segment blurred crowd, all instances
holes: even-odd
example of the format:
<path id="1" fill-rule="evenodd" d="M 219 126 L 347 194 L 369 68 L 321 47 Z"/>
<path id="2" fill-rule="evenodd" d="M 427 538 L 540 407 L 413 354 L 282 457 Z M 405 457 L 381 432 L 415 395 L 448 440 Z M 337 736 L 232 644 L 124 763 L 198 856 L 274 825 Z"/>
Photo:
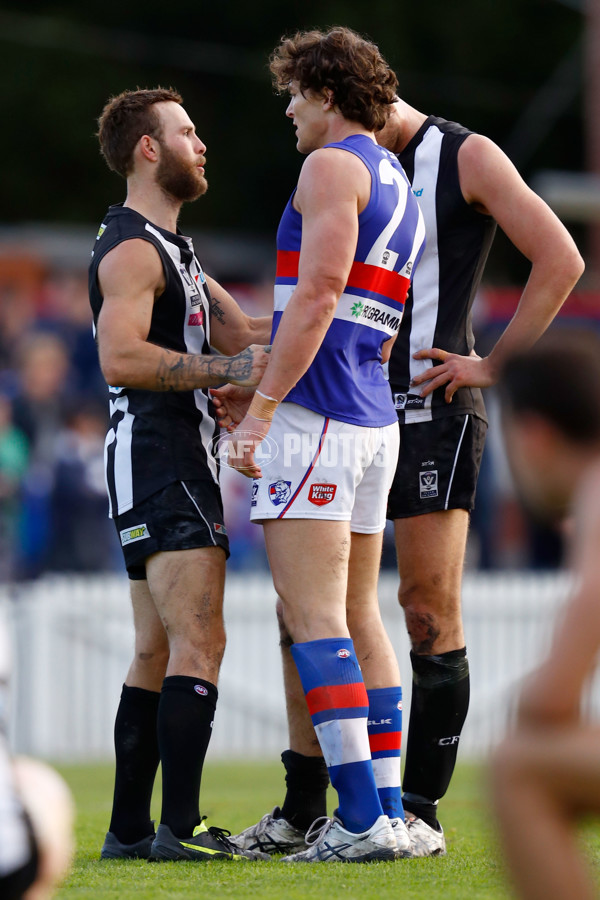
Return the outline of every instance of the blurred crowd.
<path id="1" fill-rule="evenodd" d="M 108 520 L 103 467 L 103 450 L 108 418 L 107 390 L 99 369 L 87 293 L 86 270 L 51 266 L 31 256 L 0 255 L 0 582 L 33 579 L 50 572 L 120 572 L 124 570 L 113 524 Z M 552 568 L 562 563 L 561 536 L 541 529 L 524 518 L 512 493 L 492 391 L 486 393 L 491 424 L 472 523 L 468 563 L 471 568 Z M 259 570 L 267 568 L 261 529 L 248 521 L 250 482 L 229 469 L 221 474 L 225 508 L 232 546 L 231 569 Z M 234 285 L 229 289 L 251 314 L 263 314 L 271 300 L 268 285 Z M 486 314 L 484 298 L 479 316 L 480 344 L 483 349 L 503 323 Z M 392 533 L 386 532 L 383 565 L 395 566 Z"/>

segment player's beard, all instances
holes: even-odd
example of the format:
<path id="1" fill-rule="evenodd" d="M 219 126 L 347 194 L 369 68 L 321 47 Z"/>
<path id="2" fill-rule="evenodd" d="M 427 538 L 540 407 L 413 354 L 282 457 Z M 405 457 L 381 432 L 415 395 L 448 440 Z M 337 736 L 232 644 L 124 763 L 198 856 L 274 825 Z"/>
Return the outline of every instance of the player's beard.
<path id="1" fill-rule="evenodd" d="M 161 156 L 156 176 L 158 184 L 164 192 L 179 202 L 189 202 L 195 200 L 204 194 L 208 187 L 206 179 L 198 170 L 197 165 L 185 162 L 168 148 L 165 144 L 161 144 Z"/>

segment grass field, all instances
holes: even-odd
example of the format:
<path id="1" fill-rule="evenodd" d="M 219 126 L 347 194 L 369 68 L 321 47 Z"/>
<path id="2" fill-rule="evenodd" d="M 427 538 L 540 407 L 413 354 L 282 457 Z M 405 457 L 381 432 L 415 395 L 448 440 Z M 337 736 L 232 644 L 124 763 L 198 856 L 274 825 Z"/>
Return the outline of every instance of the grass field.
<path id="1" fill-rule="evenodd" d="M 507 900 L 511 897 L 498 853 L 481 770 L 471 766 L 459 766 L 441 815 L 447 836 L 448 856 L 441 859 L 422 859 L 362 865 L 320 864 L 287 866 L 276 861 L 256 863 L 233 862 L 151 864 L 145 861 L 99 861 L 99 852 L 110 815 L 112 791 L 112 766 L 80 766 L 60 769 L 74 792 L 78 812 L 76 830 L 77 850 L 73 870 L 57 894 L 58 900 L 97 900 L 104 897 L 119 900 L 149 900 L 156 897 L 177 900 L 199 900 L 206 898 L 264 898 L 270 900 L 327 900 L 342 894 L 349 900 L 474 900 Z M 231 829 L 233 833 L 254 822 L 282 800 L 282 766 L 278 763 L 210 763 L 205 766 L 202 794 L 202 812 L 210 817 L 208 823 Z M 586 829 L 584 838 L 589 854 L 600 860 L 600 826 Z M 159 801 L 155 795 L 153 815 L 159 818 Z"/>

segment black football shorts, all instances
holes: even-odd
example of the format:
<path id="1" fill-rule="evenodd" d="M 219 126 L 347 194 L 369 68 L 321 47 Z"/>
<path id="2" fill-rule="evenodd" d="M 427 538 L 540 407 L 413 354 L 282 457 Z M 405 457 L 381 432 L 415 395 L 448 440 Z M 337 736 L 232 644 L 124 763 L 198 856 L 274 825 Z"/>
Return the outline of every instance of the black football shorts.
<path id="1" fill-rule="evenodd" d="M 400 424 L 400 447 L 398 464 L 388 501 L 387 519 L 405 518 L 446 509 L 464 509 L 469 510 L 473 508 L 478 477 L 488 424 L 471 413 L 441 417 L 432 421 Z"/>
<path id="2" fill-rule="evenodd" d="M 146 578 L 145 560 L 151 555 L 160 551 L 171 551 L 214 546 L 221 546 L 229 557 L 229 543 L 223 516 L 223 508 L 219 487 L 212 481 L 204 480 L 175 481 L 114 519 L 129 578 L 133 580 L 142 580 Z"/>

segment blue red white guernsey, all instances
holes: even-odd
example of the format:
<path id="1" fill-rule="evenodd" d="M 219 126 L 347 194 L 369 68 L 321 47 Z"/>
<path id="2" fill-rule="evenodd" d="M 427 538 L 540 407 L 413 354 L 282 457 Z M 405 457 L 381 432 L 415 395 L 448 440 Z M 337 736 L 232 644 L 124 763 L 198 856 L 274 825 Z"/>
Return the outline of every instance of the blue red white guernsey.
<path id="1" fill-rule="evenodd" d="M 109 386 L 111 420 L 105 446 L 106 476 L 111 518 L 116 517 L 172 482 L 205 479 L 218 483 L 218 465 L 210 443 L 219 431 L 207 389 L 177 392 L 161 392 Z M 120 205 L 111 206 L 99 230 L 89 270 L 89 292 L 95 327 L 103 302 L 97 276 L 98 266 L 104 255 L 125 240 L 142 239 L 152 243 L 161 258 L 166 284 L 164 292 L 154 303 L 148 341 L 181 353 L 210 354 L 209 299 L 205 277 L 194 251 L 191 239 L 155 226 L 135 211 Z"/>
<path id="2" fill-rule="evenodd" d="M 493 219 L 478 212 L 464 200 L 460 185 L 457 158 L 461 145 L 472 132 L 456 123 L 430 115 L 398 157 L 409 179 L 425 219 L 427 242 L 420 264 L 411 285 L 398 337 L 392 350 L 389 366 L 389 378 L 400 423 L 425 422 L 442 416 L 472 414 L 486 420 L 485 408 L 480 388 L 458 388 L 450 405 L 444 401 L 444 385 L 425 398 L 410 392 L 410 380 L 433 365 L 430 360 L 414 360 L 413 355 L 419 349 L 438 347 L 453 353 L 468 355 L 474 347 L 471 310 L 493 239 L 496 225 Z"/>
<path id="3" fill-rule="evenodd" d="M 365 209 L 359 216 L 359 232 L 354 262 L 345 288 L 339 300 L 334 317 L 317 354 L 309 369 L 288 394 L 286 399 L 326 416 L 348 423 L 371 427 L 382 427 L 398 421 L 381 362 L 381 350 L 383 343 L 398 332 L 411 277 L 424 246 L 425 232 L 423 219 L 405 174 L 396 157 L 364 135 L 353 135 L 341 142 L 325 145 L 353 153 L 363 161 L 371 174 L 371 196 Z M 293 194 L 282 216 L 277 235 L 277 267 L 275 287 L 275 304 L 272 339 L 276 332 L 283 313 L 297 283 L 302 230 L 302 215 L 292 206 Z"/>

